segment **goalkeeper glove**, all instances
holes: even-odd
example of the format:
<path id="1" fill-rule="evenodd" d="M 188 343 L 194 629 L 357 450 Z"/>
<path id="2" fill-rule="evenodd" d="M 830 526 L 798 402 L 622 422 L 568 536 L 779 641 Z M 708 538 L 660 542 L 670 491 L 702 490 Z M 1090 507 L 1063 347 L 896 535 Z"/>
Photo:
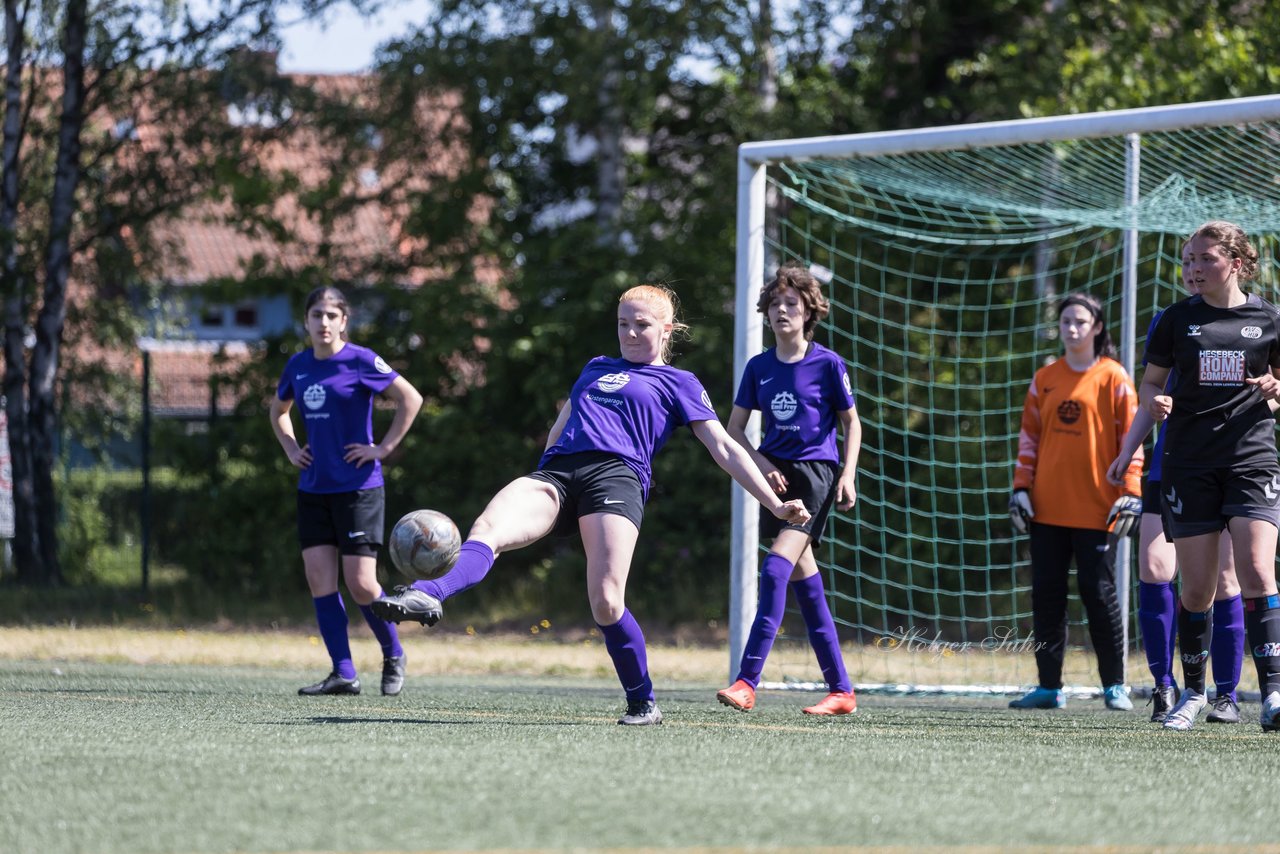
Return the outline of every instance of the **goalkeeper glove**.
<path id="1" fill-rule="evenodd" d="M 1012 494 L 1009 501 L 1009 513 L 1012 526 L 1019 535 L 1027 533 L 1030 519 L 1034 517 L 1034 512 L 1028 491 L 1024 489 L 1015 489 Z"/>
<path id="2" fill-rule="evenodd" d="M 1130 534 L 1139 519 L 1142 512 L 1142 502 L 1137 496 L 1125 495 L 1117 499 L 1110 510 L 1107 519 L 1107 523 L 1109 527 L 1114 523 L 1111 533 L 1118 539 L 1124 538 Z"/>

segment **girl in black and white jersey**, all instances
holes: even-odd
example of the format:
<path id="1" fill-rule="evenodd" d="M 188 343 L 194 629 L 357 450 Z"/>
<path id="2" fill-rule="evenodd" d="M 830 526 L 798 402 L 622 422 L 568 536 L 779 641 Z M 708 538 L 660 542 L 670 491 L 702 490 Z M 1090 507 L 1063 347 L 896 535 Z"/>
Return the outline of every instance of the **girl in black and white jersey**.
<path id="1" fill-rule="evenodd" d="M 1231 539 L 1245 607 L 1246 632 L 1263 699 L 1260 721 L 1265 732 L 1280 729 L 1280 604 L 1274 570 L 1280 510 L 1280 470 L 1274 437 L 1275 423 L 1266 401 L 1280 398 L 1280 310 L 1240 286 L 1256 275 L 1258 253 L 1239 226 L 1215 220 L 1200 227 L 1189 239 L 1189 262 L 1200 293 L 1167 309 L 1148 337 L 1144 375 L 1139 390 L 1140 403 L 1158 423 L 1167 419 L 1162 484 L 1168 534 L 1174 543 L 1182 578 L 1178 632 L 1185 688 L 1163 725 L 1173 730 L 1189 730 L 1205 704 L 1205 665 L 1211 640 L 1213 599 L 1218 580 L 1218 543 L 1224 528 Z M 1167 392 L 1166 381 L 1176 367 L 1178 379 Z"/>

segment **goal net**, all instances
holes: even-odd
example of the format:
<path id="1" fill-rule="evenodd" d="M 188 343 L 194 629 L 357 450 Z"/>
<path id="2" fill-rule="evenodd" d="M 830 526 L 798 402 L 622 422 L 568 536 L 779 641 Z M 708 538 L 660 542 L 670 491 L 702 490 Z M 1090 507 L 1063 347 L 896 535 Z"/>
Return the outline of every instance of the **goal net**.
<path id="1" fill-rule="evenodd" d="M 750 143 L 740 147 L 735 375 L 767 345 L 754 305 L 761 286 L 784 261 L 806 264 L 826 283 L 832 312 L 815 337 L 846 359 L 864 432 L 855 509 L 833 515 L 817 554 L 853 680 L 862 690 L 1014 692 L 1035 684 L 1027 541 L 1011 532 L 1007 512 L 1023 399 L 1035 370 L 1059 354 L 1054 297 L 1083 289 L 1104 300 L 1112 333 L 1132 374 L 1152 314 L 1180 298 L 1180 248 L 1185 237 L 1204 221 L 1223 218 L 1240 224 L 1261 250 L 1260 278 L 1247 288 L 1275 302 L 1280 231 L 1280 96 L 1168 107 L 853 136 Z M 756 571 L 763 552 L 755 531 L 757 507 L 735 486 L 730 645 L 734 671 L 755 609 Z M 764 674 L 766 684 L 817 687 L 820 677 L 797 613 L 789 612 Z M 1072 595 L 1065 679 L 1069 693 L 1096 693 L 1099 679 L 1078 600 Z M 1133 627 L 1135 556 L 1126 548 L 1117 567 L 1123 609 Z M 1138 689 L 1150 683 L 1136 630 L 1128 633 L 1128 683 Z M 1257 691 L 1247 667 L 1240 688 Z"/>

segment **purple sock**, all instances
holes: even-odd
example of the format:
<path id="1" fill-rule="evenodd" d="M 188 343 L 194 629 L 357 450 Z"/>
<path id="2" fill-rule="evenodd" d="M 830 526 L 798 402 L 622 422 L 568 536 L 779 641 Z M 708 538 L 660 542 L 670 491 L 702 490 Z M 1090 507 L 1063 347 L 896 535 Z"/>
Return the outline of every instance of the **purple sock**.
<path id="1" fill-rule="evenodd" d="M 316 615 L 320 633 L 333 664 L 333 670 L 343 679 L 353 679 L 357 674 L 351 657 L 348 635 L 348 620 L 341 594 L 337 592 L 325 596 L 313 598 Z"/>
<path id="2" fill-rule="evenodd" d="M 1183 673 L 1184 688 L 1194 690 L 1202 694 L 1205 692 L 1205 675 L 1207 668 L 1208 651 L 1212 630 L 1212 609 L 1205 612 L 1190 612 L 1184 606 L 1178 609 L 1178 637 Z"/>
<path id="3" fill-rule="evenodd" d="M 836 629 L 825 595 L 821 572 L 807 578 L 791 582 L 790 586 L 795 595 L 808 630 L 809 639 L 830 692 L 850 692 L 852 687 L 846 671 Z"/>
<path id="4" fill-rule="evenodd" d="M 1173 684 L 1172 664 L 1176 631 L 1176 599 L 1172 583 L 1149 583 L 1140 581 L 1138 617 L 1149 669 L 1157 686 L 1168 686 Z"/>
<path id="5" fill-rule="evenodd" d="M 649 676 L 644 636 L 638 624 L 629 611 L 624 609 L 623 616 L 617 623 L 607 626 L 598 625 L 604 637 L 606 648 L 612 660 L 628 701 L 653 700 L 652 682 Z"/>
<path id="6" fill-rule="evenodd" d="M 764 665 L 780 627 L 785 610 L 787 583 L 794 568 L 793 564 L 780 555 L 769 553 L 765 558 L 760 569 L 757 610 L 743 653 L 737 678 L 747 682 L 754 687 L 758 685 Z"/>
<path id="7" fill-rule="evenodd" d="M 381 647 L 384 657 L 398 657 L 404 654 L 395 623 L 383 620 L 376 616 L 369 605 L 360 605 L 360 610 L 366 622 L 372 631 Z"/>
<path id="8" fill-rule="evenodd" d="M 438 579 L 413 582 L 412 587 L 426 593 L 442 602 L 452 596 L 478 584 L 486 575 L 495 562 L 495 557 L 491 549 L 484 543 L 468 539 L 460 548 L 458 559 L 451 570 Z"/>
<path id="9" fill-rule="evenodd" d="M 1240 678 L 1243 660 L 1245 632 L 1243 598 L 1238 596 L 1214 602 L 1213 629 L 1210 645 L 1210 662 L 1218 696 L 1230 696 L 1233 701 L 1237 701 L 1236 688 Z"/>

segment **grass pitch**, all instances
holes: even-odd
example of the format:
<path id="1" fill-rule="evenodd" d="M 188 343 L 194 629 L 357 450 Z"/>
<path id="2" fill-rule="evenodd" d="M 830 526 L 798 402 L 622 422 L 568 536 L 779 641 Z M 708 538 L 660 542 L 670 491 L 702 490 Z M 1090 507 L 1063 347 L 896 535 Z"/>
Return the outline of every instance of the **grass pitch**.
<path id="1" fill-rule="evenodd" d="M 318 675 L 314 666 L 105 662 L 10 658 L 0 663 L 0 847 L 13 852 L 137 852 L 656 849 L 1071 850 L 1276 850 L 1274 784 L 1280 741 L 1255 725 L 1200 726 L 1186 735 L 1161 732 L 1140 713 L 1105 712 L 1100 701 L 1074 701 L 1062 712 L 1012 712 L 998 699 L 863 697 L 860 712 L 844 719 L 817 719 L 799 714 L 815 694 L 763 691 L 756 711 L 743 715 L 715 704 L 718 681 L 671 680 L 656 672 L 666 724 L 652 728 L 617 727 L 623 701 L 616 680 L 589 675 L 412 675 L 402 697 L 379 697 L 374 671 L 360 697 L 302 698 L 293 692 Z M 422 661 L 430 644 L 414 639 L 408 649 Z M 1255 720 L 1257 704 L 1244 705 L 1247 720 Z"/>

